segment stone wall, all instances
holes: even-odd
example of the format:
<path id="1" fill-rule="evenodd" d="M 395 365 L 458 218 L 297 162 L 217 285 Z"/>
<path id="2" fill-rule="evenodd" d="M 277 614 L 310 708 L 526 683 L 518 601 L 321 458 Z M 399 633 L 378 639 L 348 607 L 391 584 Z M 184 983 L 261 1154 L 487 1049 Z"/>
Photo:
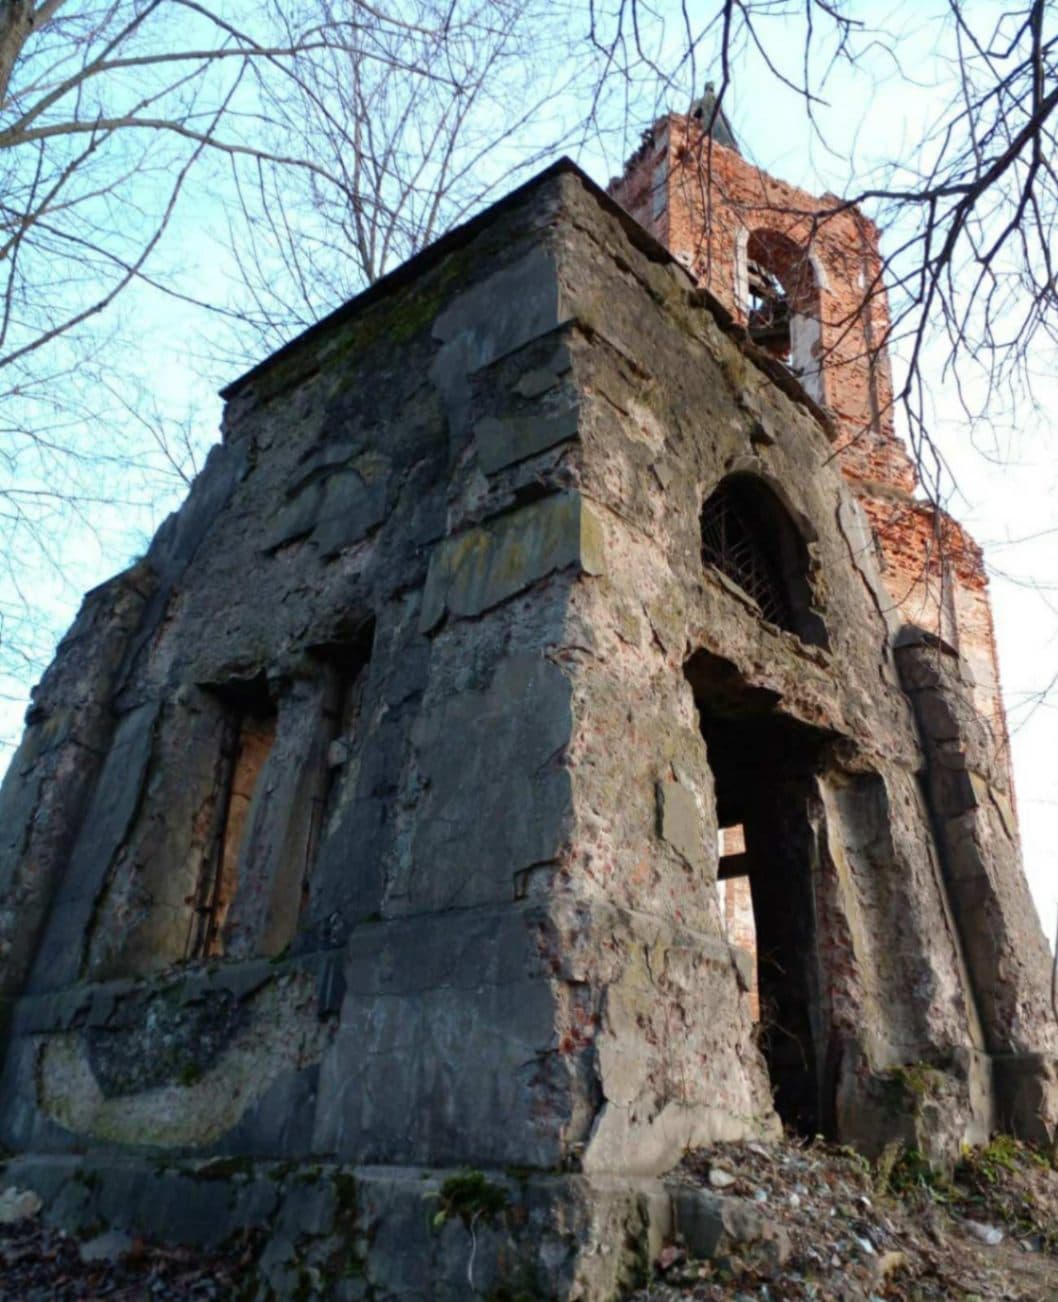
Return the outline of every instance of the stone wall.
<path id="1" fill-rule="evenodd" d="M 868 515 L 892 617 L 938 634 L 956 646 L 973 667 L 974 698 L 981 716 L 992 730 L 995 755 L 1005 787 L 1012 788 L 1007 731 L 986 575 L 980 550 L 963 529 L 936 505 L 915 500 L 916 470 L 894 427 L 894 399 L 887 344 L 891 323 L 879 249 L 880 233 L 874 223 L 832 195 L 816 196 L 770 175 L 712 139 L 693 118 L 671 114 L 658 120 L 609 192 L 684 264 L 741 328 L 747 326 L 747 242 L 758 232 L 768 232 L 775 243 L 774 270 L 784 275 L 795 318 L 808 345 L 790 359 L 802 383 L 829 414 L 837 460 Z"/>
<path id="2" fill-rule="evenodd" d="M 627 253 L 618 221 L 585 218 L 576 220 L 562 271 L 592 343 L 584 385 L 593 398 L 583 423 L 585 492 L 601 508 L 609 565 L 600 581 L 579 584 L 572 597 L 585 654 L 575 660 L 585 742 L 572 748 L 575 806 L 586 820 L 573 831 L 583 863 L 573 889 L 624 903 L 636 914 L 670 915 L 710 935 L 722 935 L 714 891 L 699 895 L 693 876 L 672 893 L 689 865 L 716 880 L 716 809 L 708 794 L 723 758 L 712 756 L 701 718 L 716 695 L 720 709 L 759 715 L 764 742 L 813 752 L 802 786 L 773 811 L 751 809 L 759 828 L 791 816 L 790 840 L 804 836 L 811 875 L 800 889 L 820 902 L 810 926 L 812 1009 L 823 1014 L 811 1032 L 818 1087 L 816 1119 L 824 1129 L 834 1092 L 855 1095 L 904 1062 L 977 1054 L 983 1048 L 958 946 L 946 921 L 947 904 L 916 773 L 921 764 L 913 725 L 895 673 L 878 599 L 882 586 L 872 558 L 858 543 L 867 529 L 860 508 L 833 465 L 826 432 L 739 353 L 708 311 L 695 308 L 672 268 Z M 702 501 L 731 472 L 754 475 L 775 489 L 803 537 L 826 649 L 763 623 L 746 600 L 701 566 L 697 528 Z M 713 1078 L 713 1056 L 689 1062 L 676 1079 L 651 1075 L 649 1045 L 638 1054 L 633 1094 L 625 1083 L 596 1126 L 595 1145 L 639 1113 L 663 1118 L 672 1093 L 726 1098 L 732 1077 Z M 673 828 L 671 864 L 651 853 L 645 792 L 658 790 L 660 829 Z M 667 1044 L 666 1060 L 694 1051 L 693 1015 L 681 1000 L 685 1022 Z M 963 1080 L 966 1135 L 988 1126 Z M 620 817 L 600 827 L 590 811 L 611 809 L 620 790 Z M 715 667 L 696 685 L 693 662 L 700 653 Z M 741 1000 L 739 1037 L 747 1044 L 748 1000 Z M 757 846 L 758 858 L 777 852 L 766 836 Z M 909 1007 L 905 992 L 921 992 Z"/>
<path id="3" fill-rule="evenodd" d="M 71 642 L 43 690 L 11 783 L 13 818 L 33 826 L 34 756 L 60 708 L 63 666 L 78 667 L 113 735 L 66 861 L 46 884 L 53 893 L 40 936 L 7 951 L 8 989 L 21 989 L 4 1076 L 6 1141 L 43 1152 L 95 1142 L 263 1152 L 329 1152 L 362 1161 L 506 1161 L 553 1167 L 563 1154 L 562 1109 L 575 1116 L 584 1088 L 548 1066 L 562 992 L 542 952 L 550 923 L 533 880 L 560 853 L 570 818 L 569 778 L 561 758 L 570 728 L 569 682 L 544 650 L 560 639 L 569 586 L 594 561 L 591 513 L 569 487 L 561 446 L 577 431 L 549 234 L 558 196 L 543 187 L 512 213 L 274 360 L 231 394 L 223 438 L 179 515 L 165 524 L 141 568 L 150 596 L 109 678 L 110 647 Z M 10 858 L 14 909 L 38 864 L 14 837 Z M 251 793 L 239 791 L 241 757 L 268 719 Z M 122 1036 L 160 1045 L 148 1080 Z M 474 451 L 474 428 L 490 448 L 487 478 Z M 230 834 L 237 806 L 244 827 L 237 850 Z M 554 1092 L 543 1115 L 538 1094 Z"/>
<path id="4" fill-rule="evenodd" d="M 385 1278 L 415 1180 L 468 1166 L 541 1172 L 540 1242 L 567 1224 L 574 1245 L 558 1296 L 606 1296 L 625 1268 L 626 1249 L 600 1263 L 594 1247 L 607 1224 L 639 1244 L 651 1220 L 634 1197 L 604 1188 L 664 1172 L 694 1143 L 817 1128 L 872 1150 L 896 1135 L 945 1160 L 992 1126 L 992 1056 L 999 1055 L 1009 1116 L 1051 1124 L 1052 1080 L 1038 950 L 1012 962 L 1033 924 L 1011 848 L 992 854 L 999 828 L 979 793 L 971 807 L 941 805 L 946 738 L 925 725 L 919 679 L 900 678 L 867 516 L 834 462 L 825 416 L 751 348 L 741 349 L 683 267 L 570 165 L 561 163 L 328 319 L 229 388 L 223 442 L 139 566 L 92 595 L 36 696 L 25 740 L 5 785 L 0 910 L 6 1017 L 0 1136 L 42 1183 L 86 1148 L 116 1172 L 124 1160 L 291 1159 L 354 1169 L 392 1215 L 373 1250 Z M 761 564 L 798 607 L 773 622 L 724 569 L 702 562 L 701 507 L 729 482 L 752 487 Z M 718 828 L 741 825 L 762 953 L 756 1021 L 751 964 L 726 934 L 718 903 Z M 1003 990 L 991 1003 L 973 918 L 983 881 Z M 899 1091 L 912 1068 L 930 1084 L 908 1101 Z M 519 1270 L 532 1246 L 495 1249 Z M 1017 1013 L 1017 1037 L 996 1036 L 1006 1009 Z M 401 1271 L 385 1297 L 417 1296 Z"/>

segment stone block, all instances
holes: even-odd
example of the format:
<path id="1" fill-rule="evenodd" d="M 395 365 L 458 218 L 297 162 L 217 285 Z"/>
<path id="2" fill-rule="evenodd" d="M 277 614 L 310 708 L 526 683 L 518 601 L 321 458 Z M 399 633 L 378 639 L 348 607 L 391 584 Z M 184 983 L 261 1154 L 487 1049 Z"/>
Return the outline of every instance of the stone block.
<path id="1" fill-rule="evenodd" d="M 390 881 L 386 910 L 446 909 L 515 899 L 515 875 L 530 866 L 555 859 L 563 845 L 571 815 L 570 773 L 559 757 L 572 736 L 571 686 L 560 668 L 540 655 L 520 654 L 501 661 L 486 689 L 462 691 L 424 708 L 415 723 L 412 740 L 423 788 L 417 807 L 408 865 Z"/>
<path id="2" fill-rule="evenodd" d="M 147 558 L 152 569 L 162 577 L 164 590 L 181 576 L 196 554 L 203 540 L 231 499 L 247 468 L 248 450 L 246 444 L 222 444 L 211 449 L 202 470 L 195 478 L 190 494 L 179 510 L 167 517 L 152 541 Z"/>
<path id="3" fill-rule="evenodd" d="M 555 351 L 551 357 L 544 365 L 532 367 L 521 374 L 514 387 L 514 392 L 521 397 L 529 399 L 536 398 L 555 387 L 560 377 L 571 369 L 571 359 L 568 347 L 563 343 Z"/>
<path id="4" fill-rule="evenodd" d="M 84 955 L 92 917 L 109 868 L 127 830 L 139 802 L 150 758 L 159 706 L 155 700 L 127 712 L 119 721 L 111 748 L 102 769 L 62 886 L 62 897 L 51 914 L 27 985 L 31 993 L 61 988 L 77 976 Z"/>
<path id="5" fill-rule="evenodd" d="M 370 1241 L 365 1273 L 381 1296 L 406 1302 L 463 1302 L 468 1296 L 546 1298 L 556 1302 L 623 1297 L 648 1282 L 648 1263 L 671 1232 L 671 1209 L 664 1188 L 654 1181 L 589 1179 L 579 1176 L 532 1174 L 517 1182 L 493 1170 L 481 1172 L 490 1187 L 506 1194 L 507 1206 L 500 1214 L 478 1218 L 472 1239 L 468 1225 L 457 1214 L 433 1229 L 421 1208 L 437 1208 L 452 1172 L 362 1168 L 358 1172 L 358 1207 L 361 1231 Z M 467 1273 L 473 1243 L 472 1283 Z"/>
<path id="6" fill-rule="evenodd" d="M 393 835 L 390 801 L 367 794 L 357 794 L 339 808 L 320 847 L 309 884 L 309 900 L 301 930 L 311 934 L 313 944 L 339 945 L 352 926 L 380 913 L 386 887 L 385 856 Z"/>
<path id="7" fill-rule="evenodd" d="M 1035 1053 L 994 1055 L 993 1069 L 997 1117 L 1001 1128 L 1028 1143 L 1035 1144 L 1049 1152 L 1058 1140 L 1058 1056 Z"/>
<path id="8" fill-rule="evenodd" d="M 690 1257 L 708 1259 L 735 1254 L 767 1260 L 771 1265 L 782 1266 L 790 1256 L 791 1244 L 786 1230 L 772 1221 L 767 1214 L 746 1199 L 719 1195 L 692 1186 L 670 1186 L 675 1231 L 683 1240 Z"/>
<path id="9" fill-rule="evenodd" d="M 876 1158 L 889 1144 L 919 1150 L 933 1166 L 950 1174 L 966 1144 L 986 1142 L 995 1118 L 992 1107 L 992 1084 L 989 1059 L 981 1052 L 959 1048 L 942 1069 L 925 1062 L 909 1062 L 878 1072 L 862 1071 L 862 1059 L 853 1054 L 842 1065 L 838 1083 L 836 1104 L 839 1132 L 867 1157 Z"/>
<path id="10" fill-rule="evenodd" d="M 336 438 L 326 440 L 303 456 L 294 473 L 290 476 L 286 489 L 287 499 L 297 497 L 307 485 L 319 478 L 323 477 L 348 464 L 362 449 L 362 442 Z"/>
<path id="11" fill-rule="evenodd" d="M 385 519 L 391 478 L 388 459 L 376 453 L 368 453 L 345 465 L 328 465 L 329 472 L 303 479 L 294 497 L 284 506 L 264 542 L 263 548 L 267 553 L 312 533 L 323 557 L 329 557 L 362 538 Z"/>
<path id="12" fill-rule="evenodd" d="M 584 573 L 597 574 L 605 571 L 602 522 L 595 508 L 576 493 L 559 493 L 495 519 L 439 544 L 432 553 L 419 624 L 421 631 L 430 632 L 447 612 L 456 617 L 474 617 L 555 571 L 577 564 Z"/>
<path id="13" fill-rule="evenodd" d="M 691 867 L 703 873 L 711 860 L 706 852 L 702 814 L 694 796 L 679 781 L 661 781 L 657 785 L 658 819 L 660 836 L 679 853 Z"/>
<path id="14" fill-rule="evenodd" d="M 504 467 L 527 458 L 577 436 L 579 427 L 579 411 L 574 407 L 558 413 L 541 412 L 526 416 L 498 418 L 490 416 L 478 421 L 474 427 L 480 465 L 486 474 L 491 474 Z"/>
<path id="15" fill-rule="evenodd" d="M 268 1086 L 262 1095 L 252 1103 L 237 1124 L 217 1141 L 217 1152 L 264 1157 L 282 1156 L 297 1159 L 312 1151 L 311 1142 L 318 1094 L 319 1068 L 317 1064 L 303 1069 L 294 1069 L 282 1074 Z"/>
<path id="16" fill-rule="evenodd" d="M 412 723 L 418 711 L 418 701 L 382 710 L 366 740 L 336 778 L 332 814 L 324 828 L 315 863 L 309 878 L 309 898 L 300 930 L 309 943 L 330 946 L 339 944 L 351 927 L 367 918 L 380 916 L 387 885 L 387 866 L 395 835 L 393 793 L 400 788 L 402 771 L 408 759 Z M 396 684 L 412 692 L 425 681 L 427 661 L 416 656 L 407 676 Z"/>
<path id="17" fill-rule="evenodd" d="M 323 557 L 330 557 L 363 538 L 374 528 L 382 523 L 386 516 L 390 482 L 388 460 L 377 455 L 362 456 L 348 471 L 335 474 L 327 479 L 313 536 Z"/>
<path id="18" fill-rule="evenodd" d="M 704 1260 L 712 1259 L 717 1253 L 724 1235 L 722 1205 L 725 1200 L 698 1188 L 687 1186 L 678 1186 L 671 1189 L 675 1232 L 681 1237 L 689 1255 L 694 1258 Z"/>
<path id="19" fill-rule="evenodd" d="M 494 1210 L 475 1215 L 475 1205 L 452 1196 L 466 1170 L 233 1160 L 176 1160 L 162 1167 L 148 1158 L 41 1159 L 15 1158 L 4 1178 L 43 1199 L 48 1223 L 79 1234 L 101 1225 L 113 1245 L 125 1235 L 207 1249 L 248 1230 L 258 1230 L 267 1244 L 248 1286 L 254 1296 L 302 1296 L 306 1289 L 333 1299 L 385 1298 L 390 1302 L 464 1302 L 469 1296 L 547 1298 L 558 1302 L 623 1296 L 647 1283 L 648 1263 L 672 1232 L 671 1202 L 665 1187 L 654 1181 L 527 1173 L 517 1179 L 495 1168 L 472 1173 L 494 1200 Z"/>
<path id="20" fill-rule="evenodd" d="M 672 1169 L 687 1149 L 729 1140 L 773 1137 L 780 1129 L 761 1059 L 732 1053 L 751 1022 L 730 945 L 712 935 L 681 926 L 677 922 L 595 901 L 590 910 L 560 894 L 550 904 L 556 950 L 564 955 L 560 977 L 599 991 L 595 1027 L 586 1054 L 594 1084 L 593 1108 L 584 1120 L 582 1166 L 585 1172 L 655 1176 Z M 695 1010 L 709 1008 L 709 1018 L 695 1018 Z"/>
<path id="21" fill-rule="evenodd" d="M 547 249 L 535 246 L 509 266 L 496 271 L 464 293 L 454 298 L 434 321 L 433 337 L 446 344 L 460 339 L 466 371 L 472 373 L 562 324 L 557 273 L 553 254 Z"/>
<path id="22" fill-rule="evenodd" d="M 352 1161 L 554 1166 L 561 1160 L 563 1126 L 559 1119 L 573 1108 L 573 1082 L 548 1081 L 543 1071 L 556 1034 L 555 992 L 536 945 L 539 914 L 512 905 L 501 909 L 467 909 L 364 925 L 353 932 L 348 941 L 347 988 L 339 1030 L 322 1066 L 314 1147 Z"/>

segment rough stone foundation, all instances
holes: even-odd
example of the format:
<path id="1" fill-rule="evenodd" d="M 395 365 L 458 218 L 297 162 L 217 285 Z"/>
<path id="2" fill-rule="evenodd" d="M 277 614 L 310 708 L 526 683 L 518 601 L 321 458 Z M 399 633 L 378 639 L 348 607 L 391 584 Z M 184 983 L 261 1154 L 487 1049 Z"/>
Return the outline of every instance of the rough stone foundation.
<path id="1" fill-rule="evenodd" d="M 468 1297 L 611 1298 L 648 1281 L 651 1262 L 673 1230 L 672 1194 L 658 1181 L 521 1173 L 277 1163 L 225 1158 L 166 1163 L 125 1158 L 18 1158 L 6 1166 L 4 1180 L 37 1192 L 45 1202 L 47 1220 L 82 1236 L 113 1229 L 156 1240 L 218 1250 L 250 1233 L 266 1241 L 255 1270 L 257 1297 L 324 1297 L 344 1302 L 372 1298 L 399 1298 L 417 1302 L 464 1302 Z"/>

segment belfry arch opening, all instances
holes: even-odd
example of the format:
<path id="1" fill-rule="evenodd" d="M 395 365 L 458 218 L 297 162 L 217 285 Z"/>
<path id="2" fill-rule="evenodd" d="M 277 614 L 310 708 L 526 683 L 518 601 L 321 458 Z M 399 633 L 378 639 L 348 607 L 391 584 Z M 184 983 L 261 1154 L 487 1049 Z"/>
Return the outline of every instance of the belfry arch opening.
<path id="1" fill-rule="evenodd" d="M 797 635 L 803 642 L 826 647 L 827 641 L 825 626 L 813 603 L 807 543 L 785 506 L 763 480 L 751 474 L 736 473 L 722 480 L 704 502 L 700 518 L 702 561 L 717 570 L 758 608 L 762 618 Z"/>
<path id="2" fill-rule="evenodd" d="M 744 242 L 745 274 L 744 278 L 746 325 L 751 339 L 786 365 L 796 374 L 810 396 L 819 402 L 824 400 L 821 363 L 821 293 L 815 266 L 809 252 L 786 234 L 768 229 L 756 229 L 749 232 Z"/>
<path id="3" fill-rule="evenodd" d="M 788 1132 L 806 1136 L 834 1133 L 833 1086 L 815 910 L 818 828 L 816 778 L 828 734 L 779 712 L 775 694 L 747 683 L 734 664 L 700 649 L 686 663 L 683 670 L 693 692 L 715 786 L 717 822 L 721 828 L 739 828 L 743 844 L 719 858 L 721 881 L 746 878 L 752 903 L 757 999 L 755 1034 L 769 1072 L 777 1112 Z"/>

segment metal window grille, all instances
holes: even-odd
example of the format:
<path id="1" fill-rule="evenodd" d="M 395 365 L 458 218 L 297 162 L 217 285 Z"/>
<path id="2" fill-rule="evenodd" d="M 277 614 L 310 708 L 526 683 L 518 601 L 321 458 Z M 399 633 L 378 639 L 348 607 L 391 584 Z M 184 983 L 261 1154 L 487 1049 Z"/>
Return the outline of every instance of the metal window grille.
<path id="1" fill-rule="evenodd" d="M 755 601 L 765 619 L 786 628 L 792 628 L 792 611 L 789 596 L 774 554 L 771 536 L 773 528 L 760 508 L 738 485 L 722 484 L 705 503 L 701 519 L 702 557 L 705 562 L 713 565 Z"/>

